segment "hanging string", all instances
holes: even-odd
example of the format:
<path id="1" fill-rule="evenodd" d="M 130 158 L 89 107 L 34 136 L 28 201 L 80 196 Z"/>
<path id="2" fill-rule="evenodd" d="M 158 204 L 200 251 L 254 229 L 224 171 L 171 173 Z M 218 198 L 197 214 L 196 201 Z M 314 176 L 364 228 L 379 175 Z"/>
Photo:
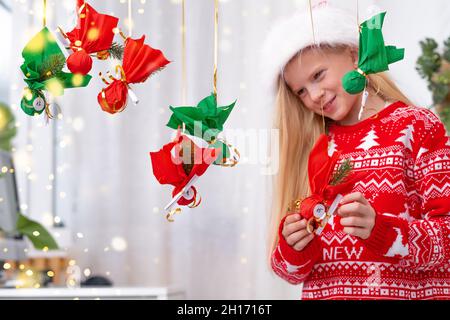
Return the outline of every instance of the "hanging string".
<path id="1" fill-rule="evenodd" d="M 311 0 L 309 0 L 309 8 L 310 18 L 312 30 L 313 40 L 313 44 L 316 45 L 316 42 L 315 33 L 313 20 L 312 7 Z"/>
<path id="2" fill-rule="evenodd" d="M 186 105 L 187 101 L 187 83 L 186 62 L 186 34 L 185 13 L 185 0 L 182 0 L 182 24 L 181 28 L 182 36 L 182 101 L 183 105 Z M 185 124 L 183 121 L 182 125 L 182 129 L 183 135 L 185 132 Z"/>
<path id="3" fill-rule="evenodd" d="M 47 24 L 47 1 L 45 0 L 43 0 L 43 27 L 45 28 Z M 44 110 L 45 108 L 45 113 L 48 119 L 53 119 L 54 117 L 50 109 L 50 104 L 46 102 L 45 105 Z"/>
<path id="4" fill-rule="evenodd" d="M 215 0 L 215 5 L 214 3 L 215 8 L 214 21 L 214 66 L 213 85 L 214 95 L 217 102 L 217 66 L 218 46 L 218 0 Z"/>
<path id="5" fill-rule="evenodd" d="M 311 25 L 312 32 L 313 38 L 313 43 L 315 46 L 317 45 L 315 35 L 314 24 L 313 17 L 311 0 L 309 0 L 309 9 Z M 323 93 L 320 101 L 321 107 L 322 122 L 323 126 L 323 131 L 326 132 L 325 121 L 325 119 L 323 109 Z"/>
<path id="6" fill-rule="evenodd" d="M 360 109 L 358 115 L 358 120 L 360 121 L 366 108 L 365 107 L 366 102 L 369 95 L 368 86 L 369 79 L 365 73 L 358 67 L 357 66 L 357 71 L 363 75 L 366 79 L 364 89 L 361 98 L 361 102 Z M 361 33 L 361 26 L 359 22 L 359 0 L 356 0 L 356 18 L 357 22 L 358 34 Z"/>
<path id="7" fill-rule="evenodd" d="M 128 0 L 128 28 L 129 30 L 128 35 L 131 39 L 132 33 L 132 8 L 131 1 L 133 0 Z"/>
<path id="8" fill-rule="evenodd" d="M 83 0 L 77 0 L 77 5 L 76 3 L 77 11 L 78 12 L 80 12 L 84 5 L 85 5 L 85 1 Z"/>
<path id="9" fill-rule="evenodd" d="M 359 29 L 359 2 L 360 1 L 356 0 L 356 11 L 357 17 L 356 15 L 357 19 L 357 23 Z"/>
<path id="10" fill-rule="evenodd" d="M 186 105 L 187 88 L 187 84 L 186 77 L 187 79 L 186 70 L 186 35 L 185 14 L 185 0 L 182 0 L 182 24 L 181 28 L 182 36 L 182 99 L 183 105 Z M 183 125 L 184 127 L 184 122 Z"/>
<path id="11" fill-rule="evenodd" d="M 45 0 L 43 0 L 43 27 L 47 27 L 46 26 L 47 21 L 46 16 L 47 1 Z"/>
<path id="12" fill-rule="evenodd" d="M 356 20 L 357 24 L 358 32 L 361 32 L 361 28 L 359 22 L 359 2 L 360 1 L 356 0 Z"/>
<path id="13" fill-rule="evenodd" d="M 323 128 L 323 132 L 326 133 L 325 120 L 323 108 L 324 103 L 323 102 L 323 95 L 320 101 L 321 105 L 322 119 Z"/>

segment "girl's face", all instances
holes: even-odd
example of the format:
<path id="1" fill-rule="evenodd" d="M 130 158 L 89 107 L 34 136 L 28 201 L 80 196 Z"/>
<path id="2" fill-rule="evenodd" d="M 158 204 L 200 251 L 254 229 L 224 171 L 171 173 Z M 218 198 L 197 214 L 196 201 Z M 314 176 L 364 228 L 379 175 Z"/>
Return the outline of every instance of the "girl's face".
<path id="1" fill-rule="evenodd" d="M 324 116 L 336 121 L 341 121 L 345 119 L 350 118 L 357 108 L 359 95 L 350 95 L 343 89 L 341 79 L 348 72 L 355 69 L 357 58 L 357 52 L 347 49 L 338 50 L 309 48 L 302 51 L 300 55 L 290 61 L 285 68 L 284 73 L 284 79 L 289 87 L 301 100 L 305 107 L 322 116 L 322 106 Z"/>

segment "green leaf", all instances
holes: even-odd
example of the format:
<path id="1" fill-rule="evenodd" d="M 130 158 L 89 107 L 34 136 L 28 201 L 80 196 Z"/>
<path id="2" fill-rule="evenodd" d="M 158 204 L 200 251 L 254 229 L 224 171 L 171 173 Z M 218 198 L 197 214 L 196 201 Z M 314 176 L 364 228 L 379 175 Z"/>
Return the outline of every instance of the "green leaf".
<path id="1" fill-rule="evenodd" d="M 28 218 L 20 213 L 19 212 L 19 217 L 17 223 L 17 230 L 22 234 L 28 237 L 28 238 L 32 243 L 35 248 L 41 250 L 46 247 L 50 250 L 55 250 L 59 248 L 56 242 L 49 232 L 39 223 Z"/>
<path id="2" fill-rule="evenodd" d="M 45 80 L 55 76 L 56 75 L 62 70 L 65 65 L 66 61 L 64 55 L 57 54 L 53 54 L 53 55 L 48 56 L 48 58 L 43 61 L 41 65 L 38 66 L 38 70 L 40 77 L 40 81 Z"/>
<path id="3" fill-rule="evenodd" d="M 185 124 L 186 131 L 191 135 L 194 135 L 203 139 L 208 142 L 213 141 L 223 129 L 223 125 L 233 109 L 236 102 L 234 102 L 228 106 L 218 106 L 215 95 L 211 94 L 211 95 L 201 100 L 197 106 L 184 106 L 176 107 L 170 106 L 170 109 L 173 113 L 168 122 L 167 126 L 175 130 L 181 127 Z M 198 126 L 197 130 L 194 129 Z M 199 128 L 199 122 L 201 123 Z"/>
<path id="4" fill-rule="evenodd" d="M 112 57 L 118 60 L 122 60 L 124 51 L 124 46 L 118 43 L 114 42 L 113 42 L 109 50 L 108 51 Z"/>
<path id="5" fill-rule="evenodd" d="M 339 167 L 337 171 L 336 171 L 331 180 L 330 185 L 337 185 L 343 182 L 345 179 L 350 173 L 353 167 L 350 158 L 348 158 L 344 160 L 344 161 Z"/>
<path id="6" fill-rule="evenodd" d="M 446 61 L 450 63 L 450 37 L 444 42 L 444 46 L 443 57 Z"/>

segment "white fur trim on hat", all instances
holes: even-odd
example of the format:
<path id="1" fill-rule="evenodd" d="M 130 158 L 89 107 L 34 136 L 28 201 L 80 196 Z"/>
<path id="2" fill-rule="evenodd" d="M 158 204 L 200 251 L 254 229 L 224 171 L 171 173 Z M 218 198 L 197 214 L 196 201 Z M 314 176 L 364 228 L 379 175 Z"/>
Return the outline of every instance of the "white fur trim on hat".
<path id="1" fill-rule="evenodd" d="M 261 68 L 263 85 L 274 93 L 276 92 L 276 82 L 280 74 L 282 69 L 300 50 L 314 44 L 310 13 L 309 9 L 297 12 L 292 16 L 281 20 L 272 27 L 262 47 L 261 62 Z M 358 46 L 359 41 L 358 28 L 356 20 L 356 15 L 341 9 L 327 5 L 312 8 L 312 13 L 314 28 L 314 36 L 317 44 L 346 44 Z"/>

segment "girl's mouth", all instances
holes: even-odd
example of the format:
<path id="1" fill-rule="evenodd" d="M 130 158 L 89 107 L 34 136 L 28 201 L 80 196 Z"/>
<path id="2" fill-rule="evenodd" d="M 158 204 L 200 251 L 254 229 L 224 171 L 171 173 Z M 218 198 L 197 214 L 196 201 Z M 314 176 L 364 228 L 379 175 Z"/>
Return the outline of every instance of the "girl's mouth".
<path id="1" fill-rule="evenodd" d="M 333 98 L 326 103 L 323 107 L 323 111 L 326 112 L 324 111 L 331 112 L 335 105 L 336 96 L 333 97 Z"/>

